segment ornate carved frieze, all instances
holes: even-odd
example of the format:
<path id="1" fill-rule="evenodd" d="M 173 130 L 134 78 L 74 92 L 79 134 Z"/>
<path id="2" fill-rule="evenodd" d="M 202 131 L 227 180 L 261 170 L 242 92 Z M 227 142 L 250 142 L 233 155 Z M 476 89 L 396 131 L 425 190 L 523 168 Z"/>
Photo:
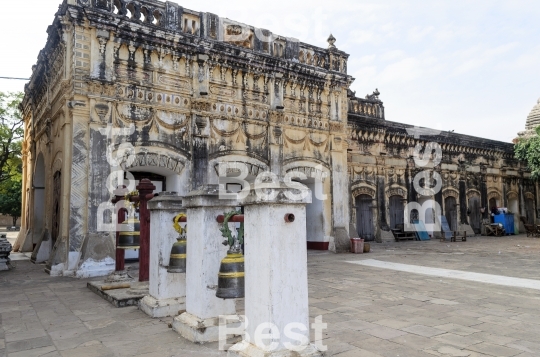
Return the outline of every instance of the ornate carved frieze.
<path id="1" fill-rule="evenodd" d="M 470 199 L 473 197 L 481 197 L 480 191 L 479 191 L 475 189 L 470 189 L 468 190 L 467 191 L 467 198 Z"/>
<path id="2" fill-rule="evenodd" d="M 443 189 L 443 197 L 444 201 L 447 197 L 452 197 L 456 198 L 456 201 L 459 201 L 459 192 L 457 189 L 450 187 L 446 187 L 448 188 Z"/>
<path id="3" fill-rule="evenodd" d="M 190 90 L 193 88 L 192 87 L 189 81 L 185 79 L 180 78 L 177 76 L 168 75 L 164 74 L 160 74 L 162 75 L 158 75 L 158 79 L 157 80 L 159 84 L 167 85 L 169 86 L 173 86 L 180 89 L 186 90 Z"/>
<path id="4" fill-rule="evenodd" d="M 300 132 L 289 129 L 284 131 L 283 135 L 284 139 L 284 146 L 286 148 L 290 145 L 303 145 L 304 150 L 318 149 L 324 152 L 329 151 L 329 135 L 323 135 L 319 134 L 317 139 L 314 137 L 315 135 Z"/>
<path id="5" fill-rule="evenodd" d="M 236 138 L 235 142 L 240 143 L 246 143 L 247 138 L 252 141 L 262 140 L 266 140 L 268 133 L 268 127 L 264 125 L 251 124 L 246 122 L 241 122 L 233 120 L 221 119 L 218 118 L 210 120 L 210 126 L 215 139 L 235 137 Z"/>
<path id="6" fill-rule="evenodd" d="M 212 105 L 211 101 L 208 100 L 194 99 L 191 104 L 191 108 L 196 111 L 203 112 L 211 112 Z"/>
<path id="7" fill-rule="evenodd" d="M 490 189 L 492 190 L 488 191 L 488 200 L 489 200 L 493 198 L 497 200 L 499 200 L 501 199 L 501 195 L 498 190 Z"/>
<path id="8" fill-rule="evenodd" d="M 366 182 L 375 183 L 377 174 L 376 168 L 372 166 L 353 166 L 349 164 L 349 173 L 350 181 L 353 182 L 365 181 Z"/>
<path id="9" fill-rule="evenodd" d="M 237 93 L 235 89 L 224 86 L 218 85 L 211 85 L 210 88 L 210 93 L 214 94 L 215 95 L 227 97 L 235 97 Z"/>
<path id="10" fill-rule="evenodd" d="M 185 166 L 183 162 L 178 158 L 173 157 L 166 154 L 155 152 L 150 151 L 146 148 L 145 151 L 138 152 L 135 156 L 135 158 L 130 164 L 127 155 L 123 157 L 120 161 L 120 165 L 124 171 L 133 168 L 156 167 L 161 167 L 166 168 L 178 174 L 180 174 Z"/>
<path id="11" fill-rule="evenodd" d="M 391 188 L 387 190 L 387 197 L 398 196 L 405 198 L 407 197 L 407 191 L 403 188 Z"/>
<path id="12" fill-rule="evenodd" d="M 243 172 L 247 167 L 248 174 L 252 176 L 257 177 L 261 173 L 267 171 L 267 167 L 255 164 L 250 162 L 244 161 L 223 161 L 227 163 L 226 168 L 226 174 L 238 174 Z M 215 163 L 214 168 L 215 172 L 219 175 L 220 163 Z"/>
<path id="13" fill-rule="evenodd" d="M 375 189 L 366 186 L 362 186 L 360 187 L 354 188 L 352 192 L 352 195 L 354 198 L 362 195 L 366 195 L 372 197 L 374 200 L 375 196 Z"/>
<path id="14" fill-rule="evenodd" d="M 296 166 L 298 167 L 294 167 L 287 170 L 287 173 L 299 173 L 300 175 L 304 175 L 304 177 L 308 178 L 312 178 L 318 181 L 319 182 L 324 182 L 329 175 L 328 173 L 319 169 L 309 166 Z M 301 178 L 303 178 L 300 176 L 295 176 Z"/>
<path id="15" fill-rule="evenodd" d="M 508 201 L 509 200 L 517 200 L 518 198 L 518 193 L 514 191 L 509 191 L 507 194 Z M 491 197 L 488 193 L 488 197 L 489 199 L 494 198 L 500 198 L 496 195 L 491 195 Z"/>

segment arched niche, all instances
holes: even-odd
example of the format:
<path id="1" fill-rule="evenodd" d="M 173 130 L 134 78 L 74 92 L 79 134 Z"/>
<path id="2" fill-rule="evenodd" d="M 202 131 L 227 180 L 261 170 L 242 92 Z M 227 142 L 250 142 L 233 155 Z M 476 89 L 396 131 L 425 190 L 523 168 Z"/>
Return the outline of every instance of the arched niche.
<path id="1" fill-rule="evenodd" d="M 246 182 L 250 185 L 254 183 L 256 179 L 259 175 L 263 175 L 267 172 L 269 172 L 269 168 L 267 164 L 255 158 L 245 155 L 226 155 L 210 160 L 209 165 L 208 179 L 209 183 L 224 185 L 224 188 L 233 192 L 237 192 L 245 188 Z"/>
<path id="2" fill-rule="evenodd" d="M 358 237 L 366 239 L 369 241 L 375 239 L 375 234 L 376 230 L 375 223 L 375 207 L 374 203 L 376 194 L 376 187 L 363 183 L 354 184 L 351 188 L 351 219 L 356 228 L 356 233 Z"/>
<path id="3" fill-rule="evenodd" d="M 300 182 L 311 190 L 312 196 L 312 202 L 306 205 L 306 227 L 308 247 L 312 249 L 328 250 L 329 237 L 331 234 L 331 217 L 332 201 L 330 179 L 330 170 L 325 166 L 313 162 L 301 160 L 301 161 L 291 162 L 285 165 L 282 171 L 284 175 L 288 175 L 294 181 Z"/>
<path id="4" fill-rule="evenodd" d="M 159 188 L 169 191 L 177 192 L 181 195 L 187 194 L 190 190 L 189 183 L 189 170 L 185 170 L 188 160 L 182 155 L 170 150 L 162 148 L 146 147 L 136 147 L 134 152 L 128 155 L 127 153 L 119 159 L 120 167 L 125 171 L 131 172 L 146 173 L 161 176 L 165 179 L 157 181 L 162 183 L 158 184 Z M 116 153 L 113 153 L 113 157 L 117 157 Z"/>
<path id="5" fill-rule="evenodd" d="M 490 209 L 494 206 L 499 207 L 502 205 L 501 196 L 501 195 L 498 190 L 491 188 L 488 192 L 488 197 L 489 209 Z"/>
<path id="6" fill-rule="evenodd" d="M 509 212 L 511 212 L 514 216 L 514 223 L 515 229 L 518 229 L 520 221 L 519 220 L 520 214 L 518 193 L 514 191 L 509 191 L 507 194 L 508 208 Z"/>
<path id="7" fill-rule="evenodd" d="M 34 169 L 32 182 L 33 200 L 33 213 L 32 230 L 33 234 L 32 243 L 37 245 L 46 223 L 44 222 L 46 209 L 45 205 L 46 181 L 45 161 L 42 153 L 40 153 L 37 158 Z"/>

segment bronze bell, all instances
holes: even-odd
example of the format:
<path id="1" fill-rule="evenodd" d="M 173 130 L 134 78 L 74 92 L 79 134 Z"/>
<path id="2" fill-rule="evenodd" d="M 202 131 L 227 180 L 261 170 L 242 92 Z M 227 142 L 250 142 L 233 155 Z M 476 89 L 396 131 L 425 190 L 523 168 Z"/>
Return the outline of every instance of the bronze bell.
<path id="1" fill-rule="evenodd" d="M 244 275 L 244 257 L 240 250 L 229 250 L 226 257 L 221 261 L 220 270 L 218 274 L 218 286 L 216 294 L 216 297 L 226 299 L 243 298 L 245 294 Z"/>
<path id="2" fill-rule="evenodd" d="M 133 231 L 123 231 L 119 233 L 118 248 L 131 249 L 139 249 L 140 243 L 140 221 L 135 218 L 130 218 L 122 223 L 123 224 L 128 224 L 133 225 L 134 229 Z"/>
<path id="3" fill-rule="evenodd" d="M 225 258 L 221 261 L 220 270 L 218 274 L 218 285 L 216 297 L 226 299 L 243 298 L 245 294 L 244 269 L 244 257 L 241 246 L 243 243 L 244 227 L 244 223 L 242 222 L 235 238 L 229 228 L 228 223 L 233 216 L 241 214 L 241 211 L 232 211 L 224 214 L 223 226 L 220 229 L 222 236 L 226 238 L 223 244 L 230 247 Z"/>
<path id="4" fill-rule="evenodd" d="M 187 229 L 187 225 L 184 227 L 180 226 L 180 220 L 187 217 L 184 213 L 180 213 L 174 217 L 173 221 L 173 225 L 174 229 L 181 235 L 177 238 L 177 242 L 174 243 L 171 249 L 168 271 L 170 273 L 186 273 L 186 264 L 187 242 L 186 237 Z"/>
<path id="5" fill-rule="evenodd" d="M 171 250 L 170 257 L 169 266 L 167 271 L 170 273 L 186 273 L 186 257 L 187 241 L 185 237 L 181 236 L 177 240 L 173 245 Z"/>

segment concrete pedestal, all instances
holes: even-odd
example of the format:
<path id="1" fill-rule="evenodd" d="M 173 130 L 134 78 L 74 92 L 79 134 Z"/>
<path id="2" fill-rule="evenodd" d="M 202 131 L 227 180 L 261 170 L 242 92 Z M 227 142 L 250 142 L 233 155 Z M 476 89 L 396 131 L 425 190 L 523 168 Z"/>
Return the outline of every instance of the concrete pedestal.
<path id="1" fill-rule="evenodd" d="M 187 209 L 188 225 L 187 242 L 186 295 L 186 312 L 174 319 L 172 328 L 185 338 L 191 341 L 201 343 L 218 341 L 219 315 L 232 315 L 236 314 L 235 300 L 228 300 L 220 299 L 215 296 L 218 282 L 218 274 L 221 260 L 226 256 L 228 248 L 221 244 L 223 240 L 220 230 L 221 225 L 215 220 L 217 216 L 233 210 L 238 204 L 236 200 L 220 199 L 218 185 L 208 185 L 187 195 L 183 200 L 183 206 Z"/>
<path id="2" fill-rule="evenodd" d="M 307 266 L 306 227 L 306 204 L 311 202 L 311 193 L 310 189 L 293 190 L 282 183 L 265 188 L 263 196 L 252 190 L 243 203 L 245 218 L 245 283 L 246 291 L 245 302 L 246 334 L 243 341 L 231 347 L 228 352 L 229 356 L 255 357 L 322 356 L 315 346 L 310 344 Z M 273 337 L 266 335 L 271 325 Z"/>
<path id="3" fill-rule="evenodd" d="M 181 311 L 185 310 L 186 282 L 185 277 L 185 273 L 169 273 L 167 270 L 169 263 L 171 248 L 176 241 L 179 235 L 174 229 L 173 224 L 173 220 L 176 215 L 180 213 L 185 213 L 185 209 L 182 206 L 182 198 L 173 192 L 162 192 L 159 196 L 154 198 L 147 203 L 150 214 L 150 246 L 149 269 L 149 294 L 139 301 L 139 308 L 151 317 L 157 317 L 176 316 Z"/>

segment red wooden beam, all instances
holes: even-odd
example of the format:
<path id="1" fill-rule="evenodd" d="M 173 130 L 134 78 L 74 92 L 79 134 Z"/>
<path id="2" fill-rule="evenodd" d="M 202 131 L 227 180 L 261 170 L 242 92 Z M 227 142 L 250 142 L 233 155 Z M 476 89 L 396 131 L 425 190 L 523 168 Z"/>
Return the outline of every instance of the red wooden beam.
<path id="1" fill-rule="evenodd" d="M 238 222 L 243 223 L 244 221 L 244 215 L 242 214 L 238 215 L 235 215 L 230 218 L 229 222 Z M 218 215 L 216 220 L 217 220 L 218 223 L 223 223 L 224 221 L 225 216 L 223 215 Z"/>
<path id="2" fill-rule="evenodd" d="M 244 221 L 244 214 L 233 215 L 229 220 L 229 222 L 238 222 L 243 223 Z M 295 218 L 294 214 L 290 213 L 287 213 L 284 217 L 285 222 L 290 223 L 294 222 Z M 223 223 L 225 218 L 224 215 L 218 215 L 216 219 L 217 223 Z M 185 222 L 187 221 L 181 219 L 180 222 Z"/>
<path id="3" fill-rule="evenodd" d="M 133 199 L 137 198 L 139 202 L 140 237 L 139 264 L 139 282 L 149 281 L 149 264 L 150 242 L 150 213 L 147 206 L 147 201 L 155 196 L 152 193 L 156 188 L 149 179 L 141 179 L 136 188 L 139 193 L 139 197 L 133 197 Z"/>

